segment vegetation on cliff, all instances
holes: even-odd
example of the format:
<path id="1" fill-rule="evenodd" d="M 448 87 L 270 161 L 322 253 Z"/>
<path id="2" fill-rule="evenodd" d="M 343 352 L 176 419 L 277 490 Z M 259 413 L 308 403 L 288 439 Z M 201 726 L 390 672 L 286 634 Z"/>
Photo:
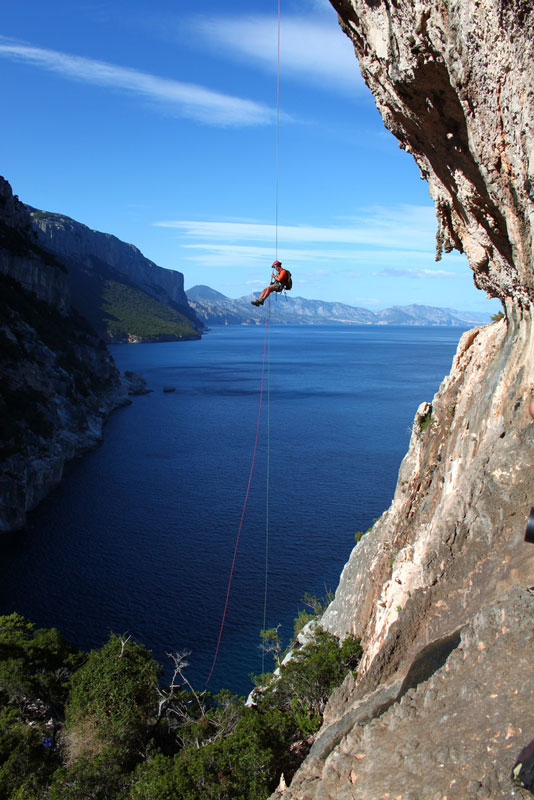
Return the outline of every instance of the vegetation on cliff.
<path id="1" fill-rule="evenodd" d="M 134 286 L 118 280 L 109 280 L 103 283 L 100 308 L 102 319 L 105 323 L 108 337 L 111 341 L 120 341 L 132 336 L 146 341 L 171 340 L 186 338 L 200 338 L 198 332 L 193 328 L 189 319 L 171 306 L 156 300 Z"/>
<path id="2" fill-rule="evenodd" d="M 25 511 L 33 507 L 59 479 L 63 462 L 98 441 L 102 424 L 111 407 L 120 384 L 119 374 L 103 341 L 80 314 L 73 310 L 66 314 L 22 288 L 18 281 L 0 274 L 0 289 L 3 301 L 0 311 L 0 345 L 3 353 L 0 367 L 0 458 L 2 462 L 0 504 L 0 530 L 23 527 L 25 519 Z"/>
<path id="3" fill-rule="evenodd" d="M 121 343 L 131 341 L 165 341 L 200 337 L 188 318 L 169 302 L 161 302 L 148 294 L 117 271 L 101 263 L 97 263 L 95 258 L 92 271 L 71 271 L 70 285 L 72 303 L 100 334 L 110 342 Z"/>
<path id="4" fill-rule="evenodd" d="M 103 647 L 83 655 L 65 642 L 56 630 L 38 629 L 18 614 L 0 617 L 0 800 L 109 800 L 172 800 L 260 800 L 269 796 L 283 773 L 288 781 L 310 748 L 310 734 L 319 728 L 327 696 L 349 671 L 355 669 L 362 653 L 358 641 L 350 636 L 341 645 L 335 637 L 319 629 L 274 676 L 263 676 L 264 689 L 256 692 L 254 707 L 225 690 L 214 696 L 205 691 L 195 692 L 184 677 L 185 659 L 177 654 L 173 659 L 175 670 L 170 685 L 157 683 L 162 670 L 143 646 L 126 637 L 112 635 Z"/>
<path id="5" fill-rule="evenodd" d="M 72 305 L 89 320 L 97 332 L 109 342 L 170 341 L 200 337 L 200 333 L 205 327 L 188 303 L 183 287 L 183 275 L 176 270 L 166 269 L 147 259 L 135 246 L 122 241 L 115 236 L 90 229 L 85 225 L 66 216 L 27 207 L 40 243 L 66 264 Z"/>
<path id="6" fill-rule="evenodd" d="M 44 451 L 56 433 L 65 427 L 65 417 L 58 402 L 58 395 L 73 409 L 86 405 L 96 405 L 94 393 L 104 392 L 118 385 L 118 375 L 102 341 L 94 333 L 84 318 L 74 311 L 66 316 L 25 290 L 15 281 L 0 274 L 0 284 L 3 300 L 0 312 L 0 340 L 3 354 L 0 389 L 0 452 L 3 458 L 16 454 L 27 459 L 35 450 Z M 95 358 L 95 351 L 100 353 L 100 358 Z"/>
<path id="7" fill-rule="evenodd" d="M 188 318 L 169 302 L 161 302 L 148 294 L 117 271 L 95 260 L 92 271 L 80 270 L 71 270 L 70 279 L 71 300 L 73 305 L 108 342 L 125 343 L 129 341 L 166 341 L 200 337 Z"/>

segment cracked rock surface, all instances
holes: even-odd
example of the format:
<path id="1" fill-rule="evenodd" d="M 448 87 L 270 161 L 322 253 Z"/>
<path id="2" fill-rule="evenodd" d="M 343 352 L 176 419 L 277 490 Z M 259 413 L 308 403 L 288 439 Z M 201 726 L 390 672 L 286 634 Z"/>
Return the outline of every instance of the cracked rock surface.
<path id="1" fill-rule="evenodd" d="M 408 691 L 370 722 L 363 712 L 363 703 L 353 709 L 352 725 L 325 759 L 319 759 L 321 739 L 317 740 L 308 759 L 308 769 L 298 774 L 283 798 L 313 798 L 317 800 L 373 800 L 377 798 L 395 798 L 399 800 L 427 800 L 526 797 L 531 795 L 511 785 L 509 774 L 519 746 L 530 741 L 534 717 L 534 691 L 530 677 L 534 645 L 534 593 L 516 586 L 503 596 L 500 604 L 481 610 L 465 628 L 446 662 L 427 679 Z M 503 665 L 513 657 L 514 669 L 502 669 Z M 524 676 L 518 685 L 517 674 Z"/>
<path id="2" fill-rule="evenodd" d="M 361 637 L 364 653 L 359 676 L 349 676 L 329 700 L 323 725 L 309 755 L 282 796 L 285 800 L 459 798 L 501 798 L 532 796 L 512 784 L 510 774 L 516 755 L 534 736 L 534 706 L 532 701 L 534 546 L 524 542 L 525 522 L 534 499 L 534 426 L 527 410 L 534 393 L 532 226 L 534 210 L 534 5 L 522 0 L 332 0 L 343 29 L 352 40 L 361 70 L 386 124 L 415 159 L 436 203 L 438 256 L 454 248 L 466 253 L 476 286 L 502 301 L 506 316 L 501 321 L 463 334 L 449 374 L 434 398 L 423 398 L 415 417 L 409 450 L 401 466 L 393 504 L 356 546 L 343 571 L 335 597 L 321 620 L 325 628 L 341 637 L 350 632 Z"/>

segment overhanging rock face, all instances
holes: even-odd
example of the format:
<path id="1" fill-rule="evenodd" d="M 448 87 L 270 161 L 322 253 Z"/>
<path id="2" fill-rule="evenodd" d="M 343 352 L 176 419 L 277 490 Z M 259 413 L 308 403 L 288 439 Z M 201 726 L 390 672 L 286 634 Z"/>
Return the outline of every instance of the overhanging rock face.
<path id="1" fill-rule="evenodd" d="M 534 546 L 524 542 L 525 521 L 534 499 L 534 426 L 527 410 L 534 393 L 533 268 L 534 150 L 534 3 L 518 0 L 330 0 L 354 46 L 364 78 L 374 94 L 385 123 L 416 160 L 437 205 L 438 251 L 464 250 L 478 287 L 503 301 L 507 316 L 499 322 L 463 334 L 449 375 L 434 398 L 423 398 L 415 418 L 409 450 L 402 464 L 393 504 L 353 551 L 321 624 L 341 637 L 350 632 L 361 636 L 364 654 L 358 678 L 349 677 L 330 699 L 323 727 L 310 754 L 282 796 L 284 800 L 335 800 L 511 798 L 510 769 L 519 750 L 534 736 L 534 706 L 529 673 L 532 661 Z"/>
<path id="2" fill-rule="evenodd" d="M 534 85 L 532 78 L 534 55 L 534 9 L 528 0 L 330 0 L 338 12 L 343 29 L 352 40 L 364 79 L 373 93 L 385 123 L 406 150 L 412 153 L 429 185 L 438 215 L 438 252 L 455 248 L 466 252 L 477 286 L 502 299 L 512 297 L 527 304 L 533 298 L 532 246 L 534 199 Z"/>

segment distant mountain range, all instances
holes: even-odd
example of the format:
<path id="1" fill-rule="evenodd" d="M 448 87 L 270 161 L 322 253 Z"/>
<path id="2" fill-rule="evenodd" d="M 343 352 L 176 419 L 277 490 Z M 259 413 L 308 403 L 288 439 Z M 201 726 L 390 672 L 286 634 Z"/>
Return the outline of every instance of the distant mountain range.
<path id="1" fill-rule="evenodd" d="M 490 321 L 490 314 L 463 312 L 447 308 L 439 308 L 422 305 L 396 306 L 376 312 L 338 302 L 328 302 L 320 300 L 309 300 L 288 295 L 271 295 L 270 320 L 274 323 L 315 325 L 336 323 L 343 324 L 444 326 L 466 326 L 486 324 Z M 208 326 L 226 325 L 245 325 L 260 324 L 264 318 L 265 310 L 251 305 L 251 300 L 258 296 L 254 294 L 232 300 L 207 286 L 197 285 L 186 291 L 188 301 L 200 319 Z"/>

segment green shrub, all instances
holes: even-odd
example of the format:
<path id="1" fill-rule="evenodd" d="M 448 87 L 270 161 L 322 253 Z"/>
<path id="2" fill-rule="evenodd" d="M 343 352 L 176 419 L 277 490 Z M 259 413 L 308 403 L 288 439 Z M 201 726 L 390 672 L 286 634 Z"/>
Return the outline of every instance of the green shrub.
<path id="1" fill-rule="evenodd" d="M 297 617 L 294 623 L 294 630 L 293 634 L 295 639 L 305 626 L 309 622 L 322 616 L 328 606 L 334 598 L 334 594 L 325 587 L 325 597 L 319 597 L 306 592 L 301 602 L 307 607 L 304 609 L 299 609 Z"/>
<path id="2" fill-rule="evenodd" d="M 115 753 L 111 747 L 105 754 L 99 754 L 91 757 L 83 756 L 68 768 L 64 767 L 56 770 L 46 800 L 116 800 L 129 784 L 129 777 L 122 767 L 120 753 Z"/>
<path id="3" fill-rule="evenodd" d="M 15 613 L 0 618 L 0 698 L 9 703 L 21 703 L 38 698 L 52 705 L 59 706 L 64 703 L 68 693 L 70 673 L 80 665 L 81 657 L 71 645 L 67 643 L 56 629 L 39 629 L 20 615 Z"/>
<path id="4" fill-rule="evenodd" d="M 322 722 L 322 714 L 331 691 L 342 682 L 348 672 L 355 669 L 361 657 L 362 652 L 359 640 L 351 635 L 340 644 L 335 636 L 317 627 L 308 643 L 293 652 L 292 657 L 280 667 L 280 676 L 272 676 L 258 704 L 260 709 L 274 707 L 287 714 L 293 719 L 296 736 L 307 736 L 316 731 Z"/>
<path id="5" fill-rule="evenodd" d="M 425 417 L 420 418 L 419 423 L 419 430 L 422 432 L 426 431 L 431 425 L 432 421 L 432 413 L 428 413 Z"/>
<path id="6" fill-rule="evenodd" d="M 160 336 L 179 337 L 187 337 L 196 334 L 189 319 L 173 307 L 152 297 L 135 285 L 128 284 L 125 280 L 106 280 L 103 284 L 101 295 L 98 299 L 98 308 L 93 310 L 93 315 L 100 314 L 101 320 L 96 324 L 100 328 L 104 328 L 115 336 L 136 335 L 149 340 L 157 340 Z"/>
<path id="7" fill-rule="evenodd" d="M 313 733 L 318 729 L 329 694 L 358 663 L 362 652 L 358 640 L 351 636 L 341 643 L 332 635 L 317 627 L 307 643 L 294 651 L 290 660 L 280 666 L 278 675 L 265 675 L 254 706 L 245 706 L 244 700 L 224 690 L 214 697 L 206 692 L 185 691 L 187 683 L 182 674 L 183 659 L 170 687 L 157 687 L 159 669 L 147 649 L 127 638 L 112 635 L 106 645 L 84 656 L 66 644 L 57 632 L 38 629 L 17 614 L 0 619 L 0 800 L 265 800 L 275 790 L 281 771 L 289 781 L 311 746 Z M 30 718 L 28 701 L 34 698 L 46 698 L 48 714 L 53 707 L 61 733 L 48 738 L 46 721 Z"/>
<path id="8" fill-rule="evenodd" d="M 126 761 L 143 751 L 151 721 L 155 717 L 157 701 L 156 689 L 159 669 L 146 648 L 130 640 L 112 634 L 109 640 L 101 649 L 91 651 L 86 662 L 72 677 L 72 687 L 67 706 L 65 735 L 67 743 L 69 761 L 72 763 L 86 755 L 101 755 L 111 748 Z"/>
<path id="9" fill-rule="evenodd" d="M 59 765 L 59 755 L 55 740 L 55 725 L 50 726 L 49 719 L 58 717 L 68 693 L 70 672 L 80 665 L 80 657 L 55 629 L 39 629 L 18 614 L 0 617 L 0 800 L 29 800 L 44 791 L 54 771 Z"/>

